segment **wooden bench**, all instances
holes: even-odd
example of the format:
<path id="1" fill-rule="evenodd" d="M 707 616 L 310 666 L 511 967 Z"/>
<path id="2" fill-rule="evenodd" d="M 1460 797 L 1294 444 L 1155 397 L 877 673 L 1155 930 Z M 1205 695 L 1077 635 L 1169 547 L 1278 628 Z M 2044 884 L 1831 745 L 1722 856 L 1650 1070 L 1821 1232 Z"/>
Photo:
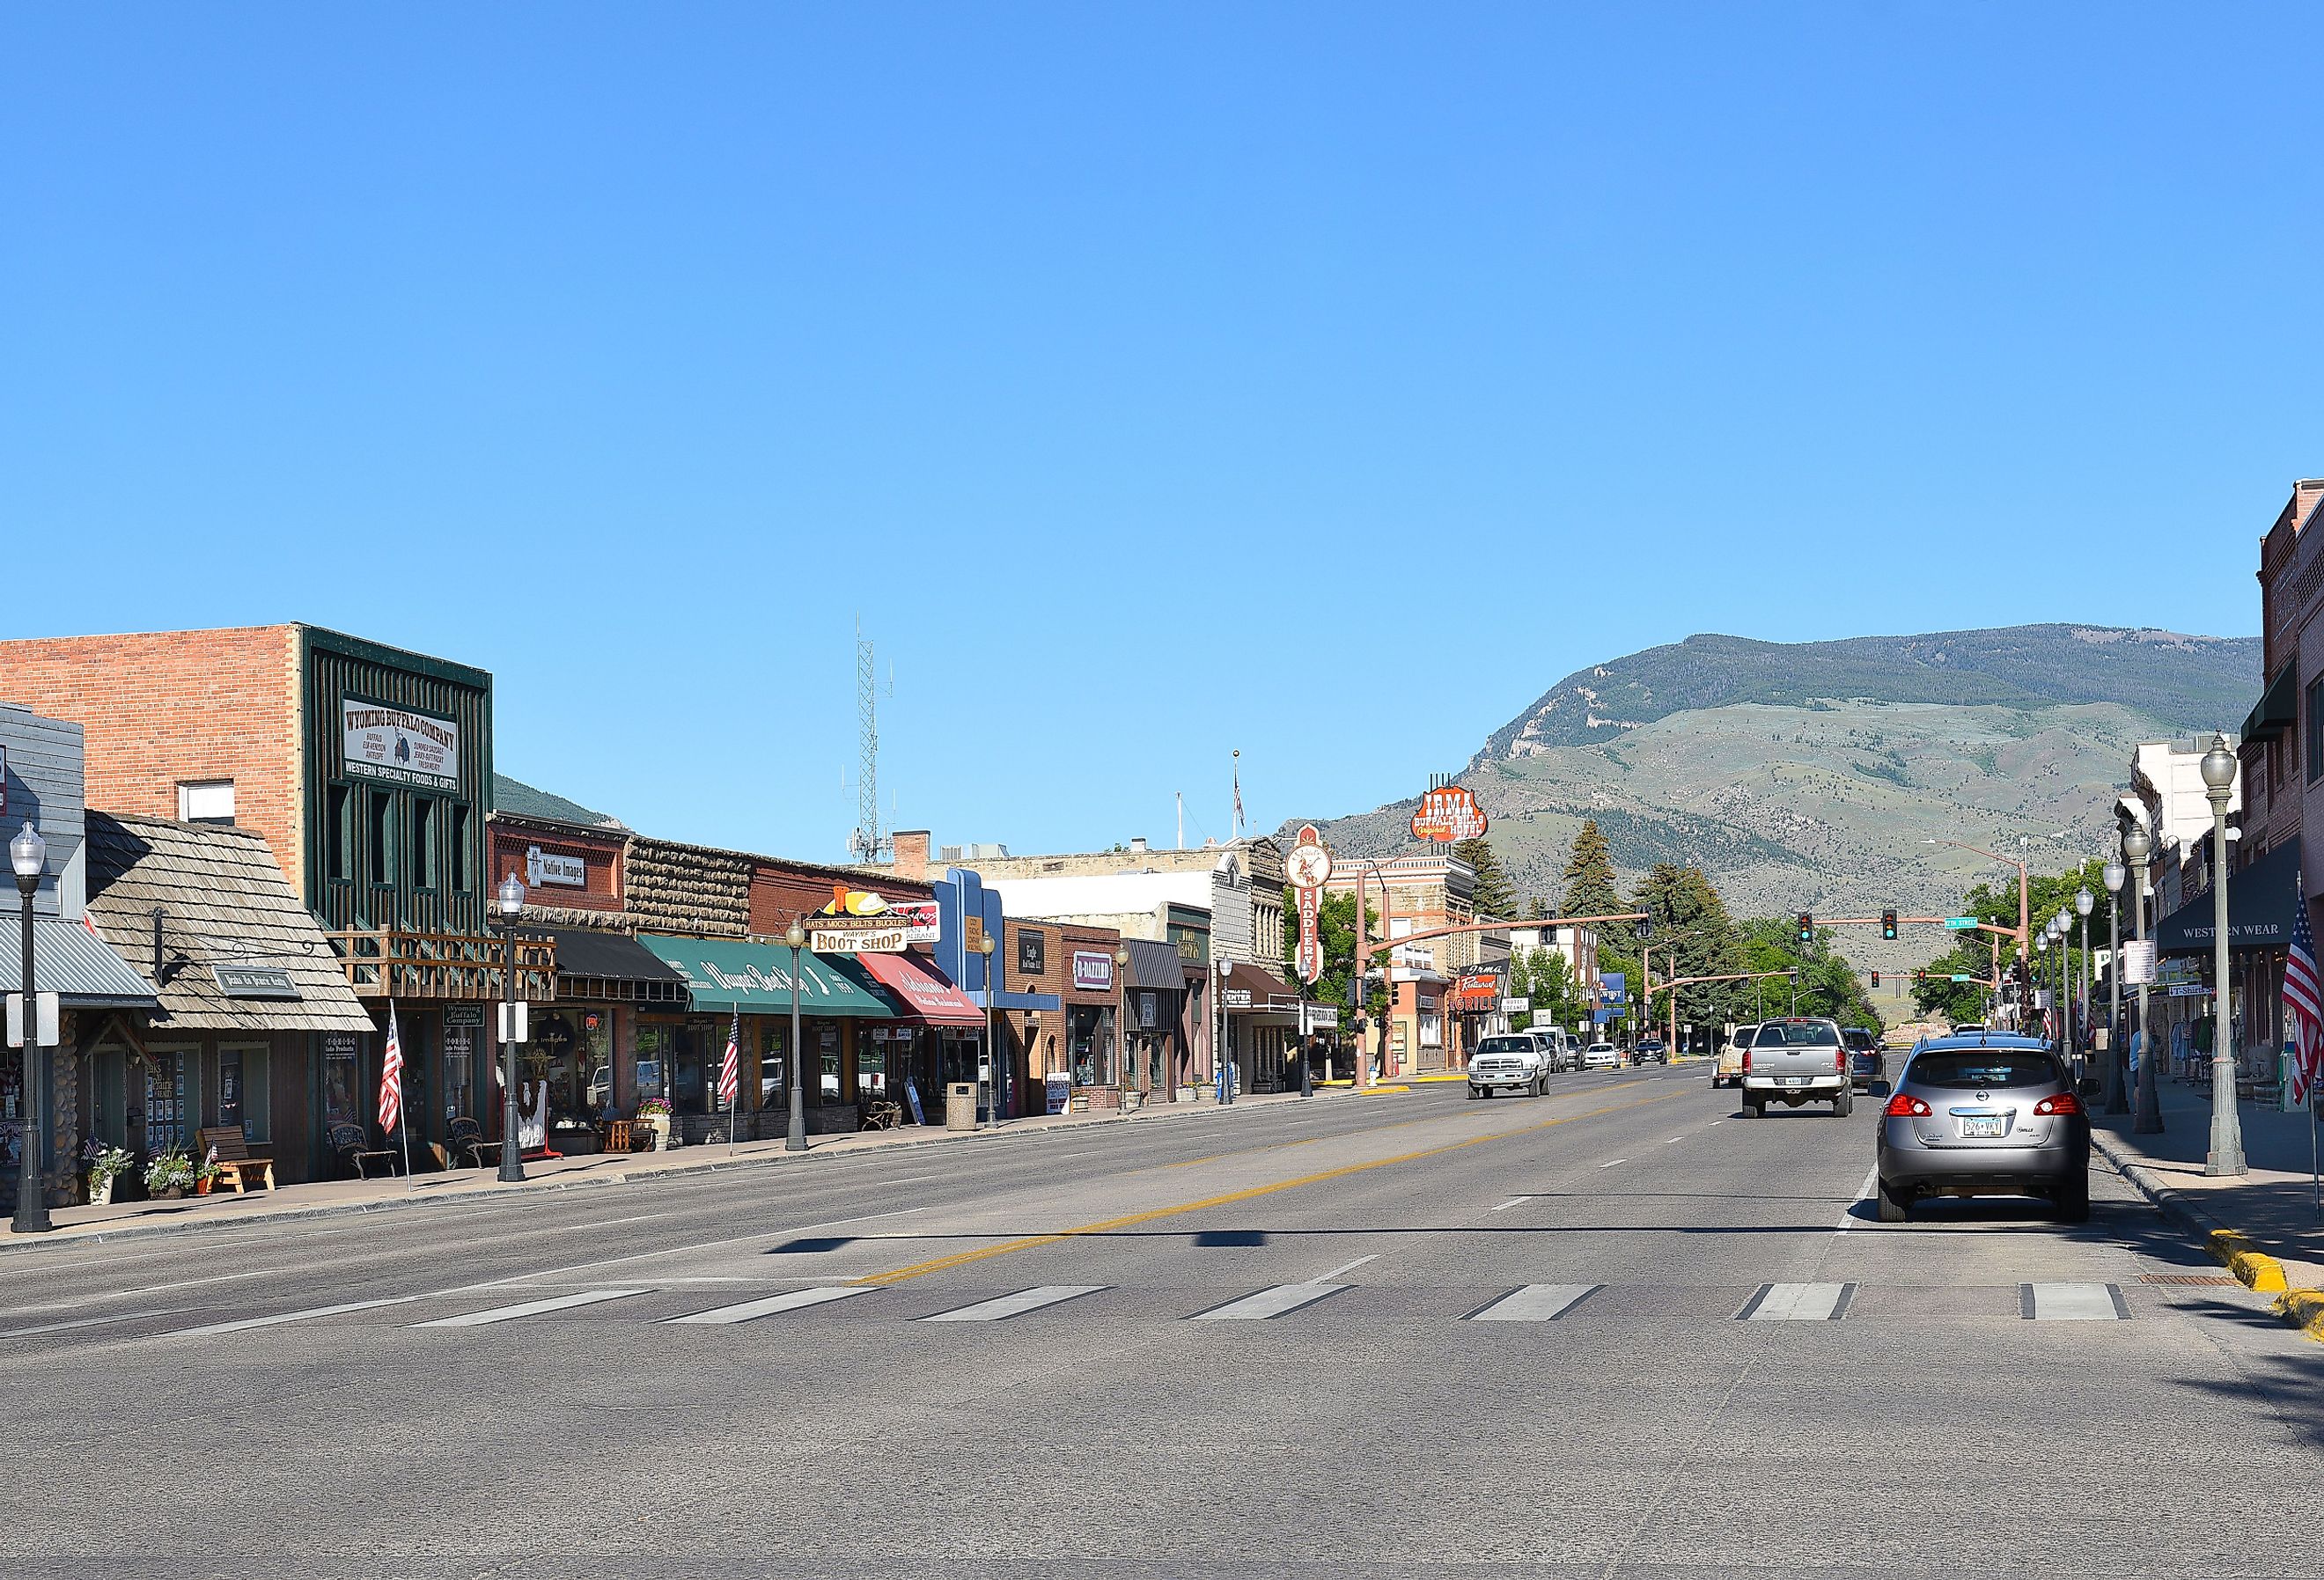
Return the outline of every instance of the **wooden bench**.
<path id="1" fill-rule="evenodd" d="M 198 1144 L 206 1159 L 214 1157 L 219 1184 L 229 1184 L 237 1194 L 246 1193 L 253 1178 L 260 1180 L 270 1192 L 276 1188 L 271 1157 L 251 1154 L 244 1129 L 239 1125 L 227 1127 L 208 1127 L 198 1130 Z"/>

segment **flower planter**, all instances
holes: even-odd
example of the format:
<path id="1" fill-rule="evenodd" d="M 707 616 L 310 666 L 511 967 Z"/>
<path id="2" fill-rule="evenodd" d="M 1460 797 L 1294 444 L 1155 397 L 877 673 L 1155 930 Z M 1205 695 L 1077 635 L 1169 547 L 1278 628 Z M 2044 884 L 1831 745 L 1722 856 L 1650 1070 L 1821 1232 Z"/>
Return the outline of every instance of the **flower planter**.
<path id="1" fill-rule="evenodd" d="M 211 1194 L 214 1183 L 211 1178 L 205 1178 L 197 1179 L 193 1192 L 196 1197 L 205 1197 Z"/>
<path id="2" fill-rule="evenodd" d="M 155 1189 L 151 1192 L 152 1198 L 156 1200 L 173 1201 L 182 1199 L 186 1194 L 186 1187 L 180 1185 L 172 1185 Z"/>
<path id="3" fill-rule="evenodd" d="M 108 1178 L 101 1180 L 92 1179 L 88 1185 L 88 1205 L 101 1206 L 112 1205 L 115 1179 Z"/>

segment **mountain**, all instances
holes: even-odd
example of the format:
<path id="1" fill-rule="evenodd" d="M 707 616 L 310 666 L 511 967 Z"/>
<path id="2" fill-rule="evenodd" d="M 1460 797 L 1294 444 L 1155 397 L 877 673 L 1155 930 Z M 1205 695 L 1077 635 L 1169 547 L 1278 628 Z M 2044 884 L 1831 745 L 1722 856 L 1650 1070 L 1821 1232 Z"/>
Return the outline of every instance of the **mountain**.
<path id="1" fill-rule="evenodd" d="M 1492 818 L 1492 843 L 1519 894 L 1556 898 L 1566 849 L 1584 818 L 1596 818 L 1627 883 L 1657 860 L 1702 866 L 1737 914 L 1944 912 L 1990 862 L 1923 840 L 1951 839 L 2006 850 L 2025 835 L 2034 866 L 2056 869 L 2097 851 L 2136 743 L 2237 727 L 2261 685 L 2259 641 L 2080 625 L 2033 626 L 1791 644 L 1704 634 L 1577 670 L 1489 736 L 1461 776 Z M 1409 847 L 1407 801 L 1323 825 L 1334 848 L 1354 857 Z M 1932 934 L 1881 948 L 1847 940 L 1855 958 L 1891 967 L 1939 952 Z"/>

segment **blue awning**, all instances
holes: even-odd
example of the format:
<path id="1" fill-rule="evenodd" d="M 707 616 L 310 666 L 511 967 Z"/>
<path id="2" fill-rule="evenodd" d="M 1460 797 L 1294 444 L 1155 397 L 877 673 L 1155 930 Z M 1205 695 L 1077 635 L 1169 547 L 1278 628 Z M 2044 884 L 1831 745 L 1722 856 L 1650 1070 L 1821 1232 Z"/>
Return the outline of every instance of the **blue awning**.
<path id="1" fill-rule="evenodd" d="M 2296 907 L 2301 900 L 2301 869 L 2300 840 L 2295 838 L 2263 854 L 2246 868 L 2231 873 L 2228 883 L 2230 950 L 2268 950 L 2290 947 Z M 2159 956 L 2206 955 L 2215 950 L 2215 900 L 2208 888 L 2158 923 L 2154 935 Z"/>

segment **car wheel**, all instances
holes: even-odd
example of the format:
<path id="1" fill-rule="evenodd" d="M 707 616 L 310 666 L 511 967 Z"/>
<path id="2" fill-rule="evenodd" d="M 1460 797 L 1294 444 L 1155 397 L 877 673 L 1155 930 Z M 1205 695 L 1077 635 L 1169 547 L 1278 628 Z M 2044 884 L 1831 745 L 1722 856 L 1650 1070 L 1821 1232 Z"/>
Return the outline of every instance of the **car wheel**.
<path id="1" fill-rule="evenodd" d="M 1472 1086 L 1469 1088 L 1468 1096 L 1469 1100 L 1473 1102 L 1479 1100 L 1481 1095 L 1480 1089 Z"/>
<path id="2" fill-rule="evenodd" d="M 1834 1117 L 1849 1117 L 1852 1112 L 1852 1092 L 1844 1089 L 1835 1100 L 1833 1107 Z"/>
<path id="3" fill-rule="evenodd" d="M 1764 1116 L 1764 1108 L 1760 1103 L 1746 1098 L 1742 1104 L 1741 1116 L 1745 1118 L 1757 1118 Z"/>
<path id="4" fill-rule="evenodd" d="M 2061 1182 L 2052 1194 L 2054 1215 L 2058 1221 L 2076 1224 L 2088 1222 L 2089 1215 L 2089 1195 L 2088 1177 L 2084 1173 Z"/>
<path id="5" fill-rule="evenodd" d="M 1877 1183 L 1877 1208 L 1879 1221 L 1886 1224 L 1902 1224 L 1908 1220 L 1908 1199 L 1884 1179 Z"/>

